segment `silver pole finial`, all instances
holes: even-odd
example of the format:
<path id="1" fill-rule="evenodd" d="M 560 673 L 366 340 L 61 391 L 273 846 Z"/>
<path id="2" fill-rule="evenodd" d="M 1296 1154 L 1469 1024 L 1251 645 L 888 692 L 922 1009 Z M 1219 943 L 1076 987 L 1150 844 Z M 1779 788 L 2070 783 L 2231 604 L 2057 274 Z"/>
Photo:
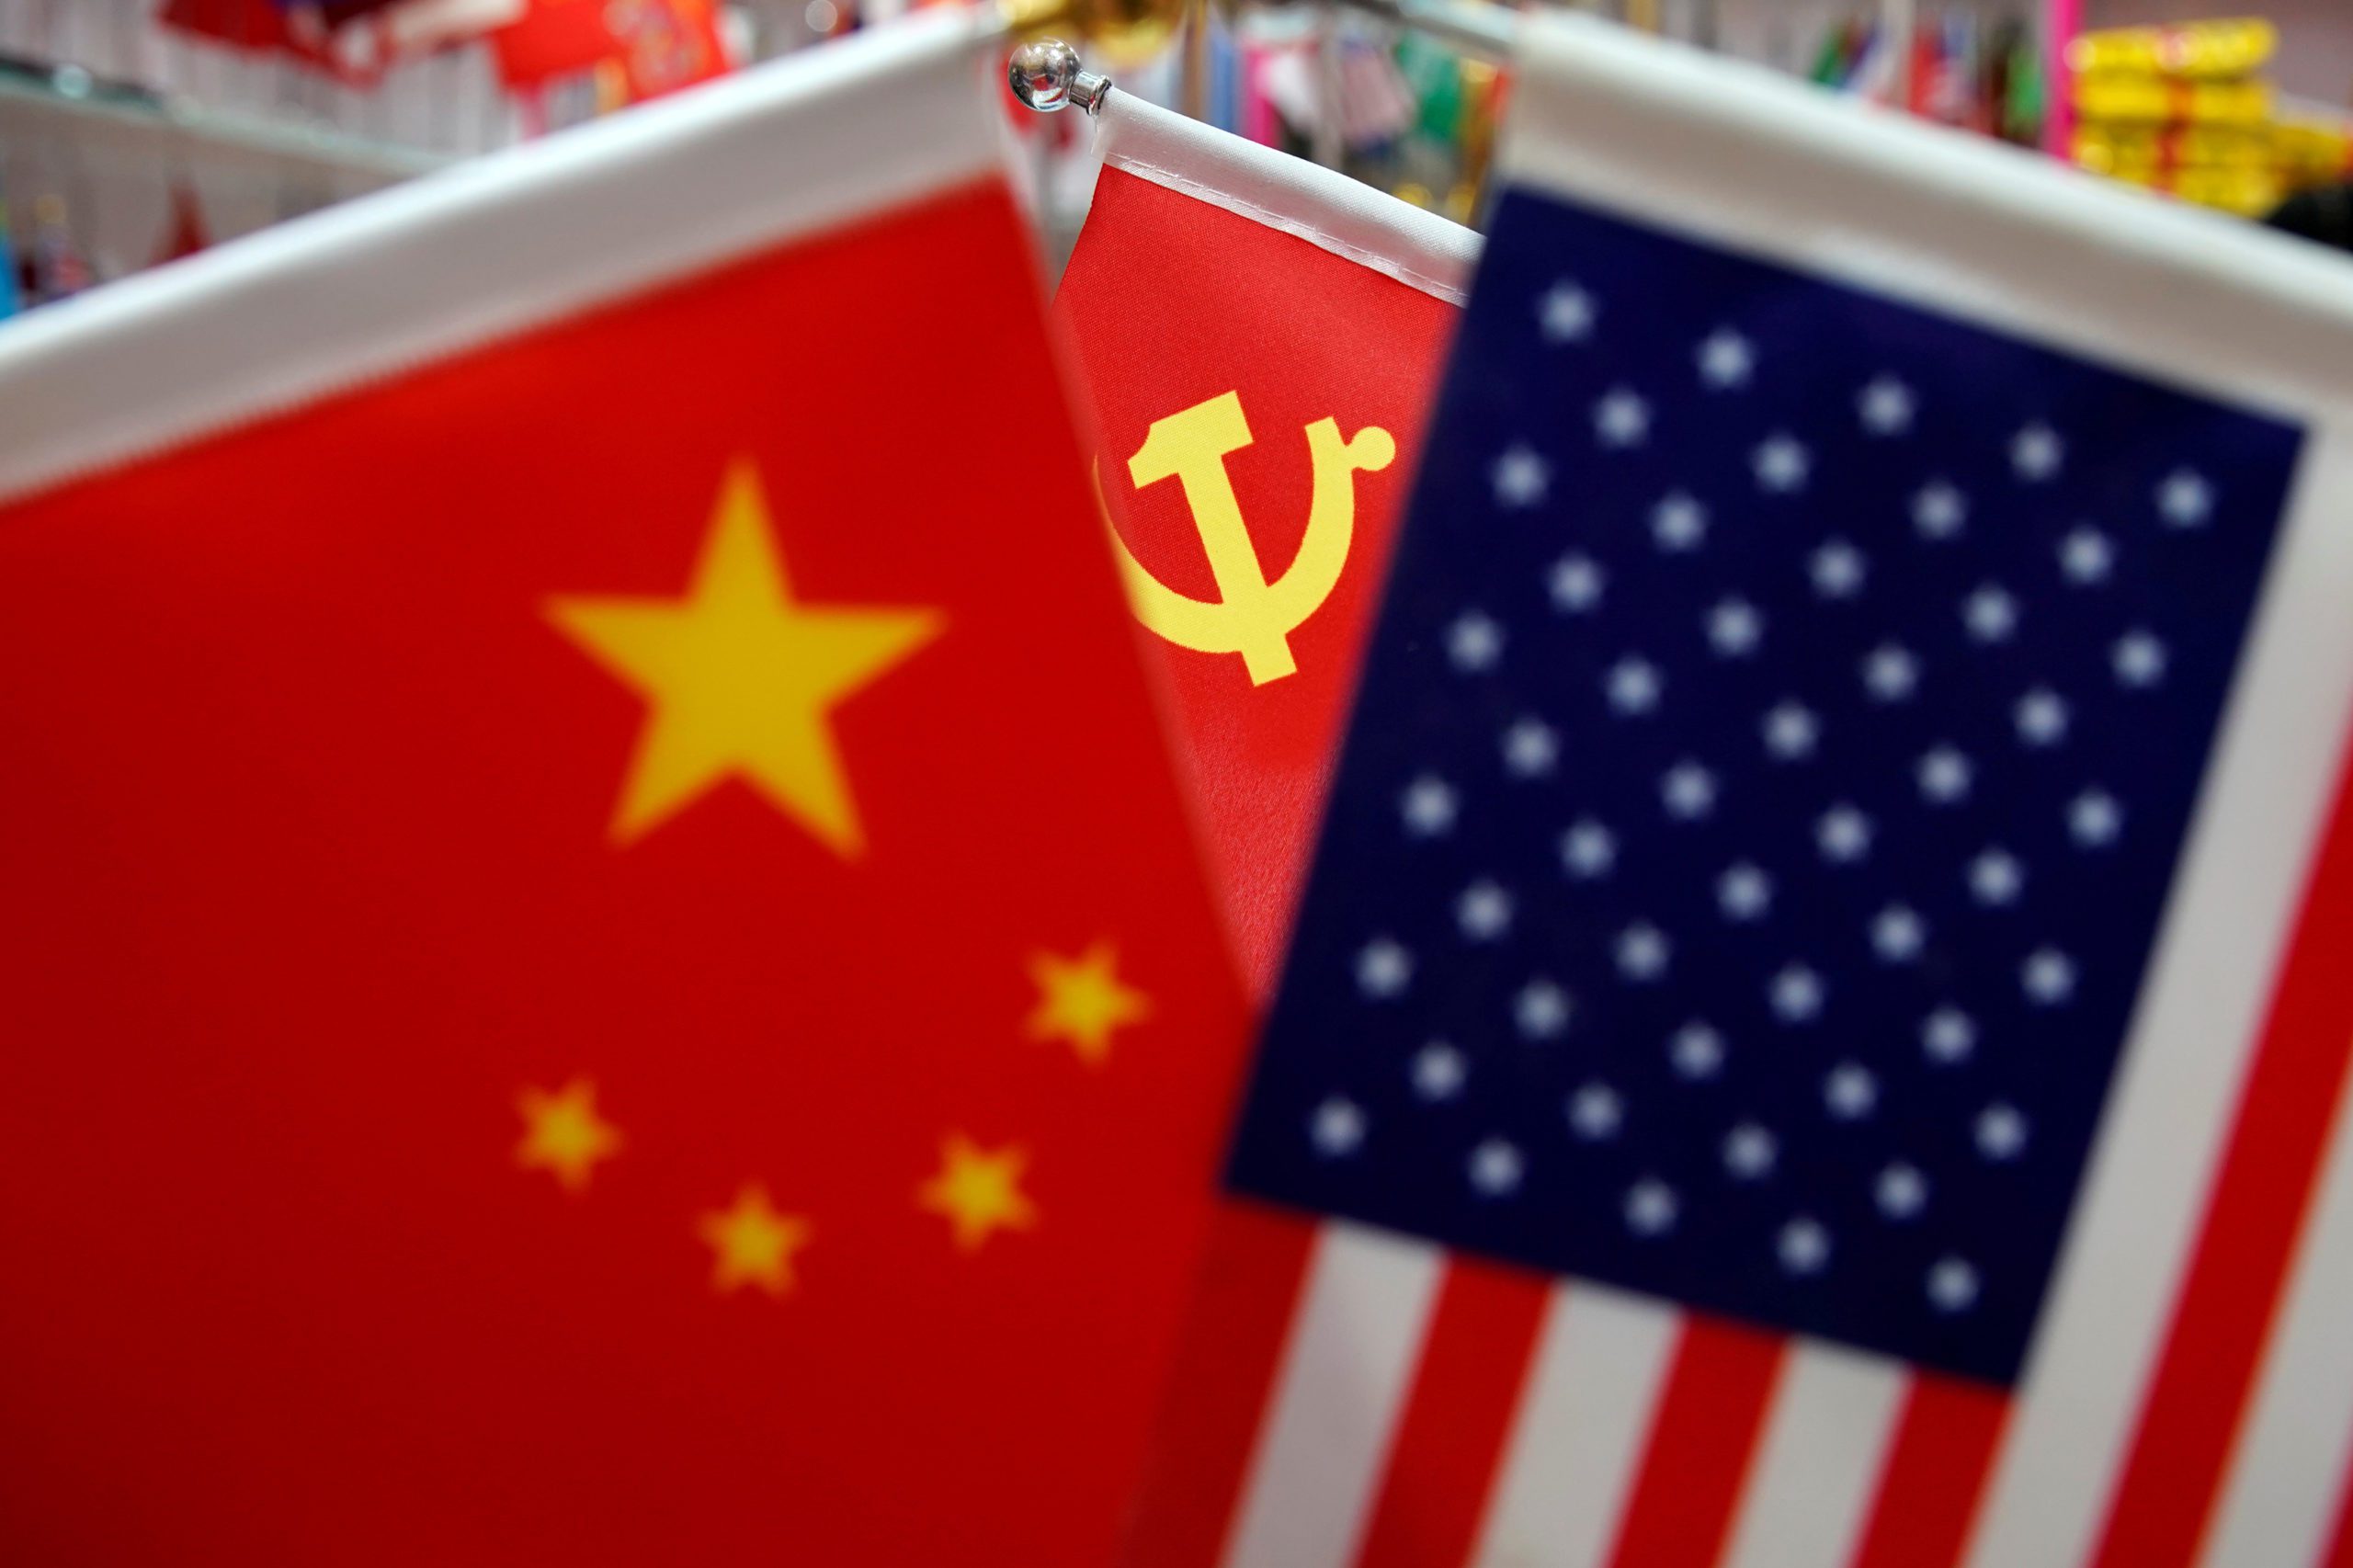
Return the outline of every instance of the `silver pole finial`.
<path id="1" fill-rule="evenodd" d="M 1040 112 L 1056 112 L 1072 104 L 1090 114 L 1096 113 L 1111 85 L 1107 77 L 1085 69 L 1075 50 L 1059 39 L 1044 38 L 1021 43 L 1012 51 L 1007 66 L 1008 82 L 1015 95 L 1026 107 Z"/>

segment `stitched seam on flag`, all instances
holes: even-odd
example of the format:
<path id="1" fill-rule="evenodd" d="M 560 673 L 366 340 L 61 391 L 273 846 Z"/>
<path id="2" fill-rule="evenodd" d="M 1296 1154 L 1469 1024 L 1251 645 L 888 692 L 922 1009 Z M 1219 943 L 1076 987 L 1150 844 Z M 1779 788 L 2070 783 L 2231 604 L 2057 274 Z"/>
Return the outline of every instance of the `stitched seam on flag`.
<path id="1" fill-rule="evenodd" d="M 1461 307 L 1467 301 L 1467 291 L 1435 277 L 1421 273 L 1393 257 L 1340 238 L 1310 223 L 1291 218 L 1157 165 L 1116 154 L 1108 161 L 1116 166 L 1306 240 L 1324 249 L 1377 270 Z"/>

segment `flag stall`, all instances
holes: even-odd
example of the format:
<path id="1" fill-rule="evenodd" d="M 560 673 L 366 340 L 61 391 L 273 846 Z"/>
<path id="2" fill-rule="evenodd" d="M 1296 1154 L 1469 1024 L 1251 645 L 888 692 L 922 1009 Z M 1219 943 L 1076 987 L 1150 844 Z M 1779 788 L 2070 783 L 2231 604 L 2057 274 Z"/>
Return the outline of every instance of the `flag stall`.
<path id="1" fill-rule="evenodd" d="M 905 0 L 80 0 L 0 3 L 0 91 L 38 119 L 0 126 L 0 192 L 26 225 L 36 204 L 49 207 L 93 278 L 119 277 L 169 252 L 175 204 L 195 203 L 209 236 L 224 237 L 345 198 L 420 166 L 585 122 L 746 63 L 775 58 L 905 14 Z M 2177 119 L 2176 108 L 2105 72 L 2079 118 L 2075 61 L 2097 51 L 2067 0 L 1875 1 L 1825 17 L 1751 0 L 1620 1 L 1626 22 L 1944 122 L 2086 160 L 2118 176 L 2249 212 L 2344 171 L 2345 118 L 2319 101 L 2335 92 L 2325 39 L 2287 51 L 2280 117 L 2259 126 Z M 1179 7 L 1094 31 L 1095 62 L 1127 74 L 1130 91 L 1255 141 L 1313 158 L 1461 222 L 1475 222 L 1508 77 L 1494 61 L 1360 6 L 1254 3 Z M 1059 255 L 1077 230 L 1093 169 L 1084 139 L 1049 122 L 1029 122 L 1022 193 Z M 93 96 L 147 119 L 159 133 L 125 142 L 85 113 Z M 191 94 L 230 113 L 179 114 L 178 98 Z M 2144 29 L 2165 39 L 2239 23 Z"/>
<path id="2" fill-rule="evenodd" d="M 1576 6 L 1722 55 L 1762 62 L 1834 91 L 1992 138 L 2030 147 L 2191 200 L 2260 218 L 2283 197 L 2343 176 L 2347 114 L 2337 106 L 2345 46 L 2334 21 L 2298 14 L 2290 19 L 2278 111 L 2259 89 L 2217 97 L 2207 111 L 2224 117 L 2216 134 L 2185 137 L 2155 134 L 2198 109 L 2165 86 L 2179 71 L 2161 61 L 2208 57 L 2202 39 L 2270 39 L 2276 24 L 2260 17 L 2122 28 L 2137 12 L 2095 7 L 2104 29 L 2087 33 L 2080 3 L 1891 0 L 1829 10 L 1744 4 Z M 1213 13 L 1191 33 L 1199 44 L 1176 89 L 1145 78 L 1131 85 L 1155 102 L 1184 102 L 1194 118 L 1333 166 L 1459 221 L 1473 221 L 1508 82 L 1489 49 L 1463 40 L 1438 6 L 1347 5 L 1327 7 L 1248 6 Z M 2259 60 L 2222 74 L 2244 75 Z"/>
<path id="3" fill-rule="evenodd" d="M 585 122 L 810 43 L 825 34 L 775 6 L 729 11 L 710 0 L 77 0 L 71 6 L 14 0 L 0 6 L 0 199 L 13 200 L 22 228 L 40 207 L 94 282 L 131 274 L 184 249 L 190 220 L 210 239 L 232 237 L 547 131 Z M 40 303 L 60 293 L 28 278 L 28 297 Z"/>
<path id="4" fill-rule="evenodd" d="M 132 83 L 68 74 L 61 87 L 56 71 L 0 71 L 0 194 L 18 214 L 9 267 L 31 302 L 44 303 L 285 219 L 428 173 L 456 154 L 313 130 L 293 131 L 267 117 L 178 102 Z"/>
<path id="5" fill-rule="evenodd" d="M 926 15 L 710 83 L 703 32 L 611 53 L 647 10 L 557 8 L 498 58 L 647 105 L 224 245 L 175 199 L 153 270 L 0 327 L 0 992 L 10 998 L 0 1327 L 20 1358 L 0 1437 L 0 1516 L 35 1561 L 937 1562 L 1175 1568 L 2336 1567 L 2353 1549 L 2353 1006 L 2337 960 L 2353 911 L 2352 590 L 2353 324 L 2337 262 L 1969 135 L 1609 25 L 1445 0 L 1365 4 L 1455 58 L 1456 221 L 1146 97 L 1018 28 L 1049 20 L 1148 53 L 1177 34 L 1173 8 Z M 1325 34 L 1253 45 L 1259 103 L 1330 154 L 1398 140 L 1401 57 Z M 1049 309 L 998 81 L 1102 163 Z M 272 48 L 361 67 L 396 6 L 295 6 Z M 52 278 L 78 265 L 55 210 L 17 218 Z"/>

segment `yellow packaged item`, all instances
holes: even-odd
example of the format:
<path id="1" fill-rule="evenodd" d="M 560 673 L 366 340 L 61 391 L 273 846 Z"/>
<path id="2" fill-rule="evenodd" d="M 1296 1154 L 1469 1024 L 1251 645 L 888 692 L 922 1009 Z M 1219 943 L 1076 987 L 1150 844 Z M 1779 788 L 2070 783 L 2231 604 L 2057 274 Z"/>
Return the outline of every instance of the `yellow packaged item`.
<path id="1" fill-rule="evenodd" d="M 2273 128 L 2274 160 L 2289 182 L 2298 186 L 2345 176 L 2353 171 L 2353 136 L 2344 125 L 2310 120 L 2283 122 Z"/>
<path id="2" fill-rule="evenodd" d="M 2263 81 L 2188 81 L 2153 74 L 2104 72 L 2076 77 L 2073 96 L 2081 119 L 2154 123 L 2172 121 L 2246 127 L 2260 125 L 2270 119 L 2273 99 L 2271 85 Z"/>
<path id="3" fill-rule="evenodd" d="M 2246 75 L 2268 62 L 2277 49 L 2278 34 L 2272 23 L 2260 17 L 2191 22 L 2176 26 L 2135 28 L 2085 32 L 2068 43 L 2066 66 L 2078 75 L 2106 73 L 2161 74 L 2200 79 L 2227 78 Z"/>
<path id="4" fill-rule="evenodd" d="M 2079 124 L 2075 135 L 2074 162 L 2102 173 L 2118 163 L 2147 163 L 2167 167 L 2183 166 L 2271 168 L 2279 160 L 2267 129 L 2229 126 L 2159 126 L 2142 123 L 2116 124 L 2089 120 Z"/>
<path id="5" fill-rule="evenodd" d="M 2284 187 L 2276 174 L 2267 170 L 2224 170 L 2180 169 L 2160 184 L 2184 200 L 2247 216 L 2267 214 L 2284 198 Z"/>

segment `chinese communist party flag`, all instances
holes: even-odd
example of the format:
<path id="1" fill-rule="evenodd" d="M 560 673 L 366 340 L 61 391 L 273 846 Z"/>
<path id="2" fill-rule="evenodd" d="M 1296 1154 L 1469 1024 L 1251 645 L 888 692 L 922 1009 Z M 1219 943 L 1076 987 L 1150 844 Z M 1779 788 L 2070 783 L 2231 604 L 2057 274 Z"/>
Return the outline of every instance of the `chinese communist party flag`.
<path id="1" fill-rule="evenodd" d="M 1097 137 L 1105 167 L 1056 301 L 1080 360 L 1095 429 L 1097 484 L 1117 534 L 1122 569 L 1175 699 L 1188 775 L 1203 812 L 1223 909 L 1255 990 L 1269 991 L 1284 946 L 1432 395 L 1477 242 L 1472 233 L 1329 171 L 1157 108 L 1116 89 L 1103 103 Z"/>
<path id="2" fill-rule="evenodd" d="M 0 344 L 0 976 L 8 1046 L 0 1118 L 2 1556 L 25 1564 L 1086 1564 L 1111 1553 L 1199 1237 L 1245 1017 L 1054 377 L 1028 244 L 995 161 L 971 17 L 948 13 L 210 253 L 60 309 Z"/>
<path id="3" fill-rule="evenodd" d="M 1056 302 L 1085 375 L 1099 493 L 1120 541 L 1116 553 L 1176 714 L 1184 767 L 1205 827 L 1222 912 L 1256 996 L 1272 993 L 1433 396 L 1477 244 L 1475 234 L 1336 174 L 1159 109 L 1114 89 L 1097 117 L 1103 171 Z M 1258 1436 L 1259 1413 L 1307 1281 L 1316 1228 L 1294 1216 L 1230 1200 L 1215 1215 L 1120 1561 L 1125 1568 L 1185 1568 L 1220 1559 Z"/>

